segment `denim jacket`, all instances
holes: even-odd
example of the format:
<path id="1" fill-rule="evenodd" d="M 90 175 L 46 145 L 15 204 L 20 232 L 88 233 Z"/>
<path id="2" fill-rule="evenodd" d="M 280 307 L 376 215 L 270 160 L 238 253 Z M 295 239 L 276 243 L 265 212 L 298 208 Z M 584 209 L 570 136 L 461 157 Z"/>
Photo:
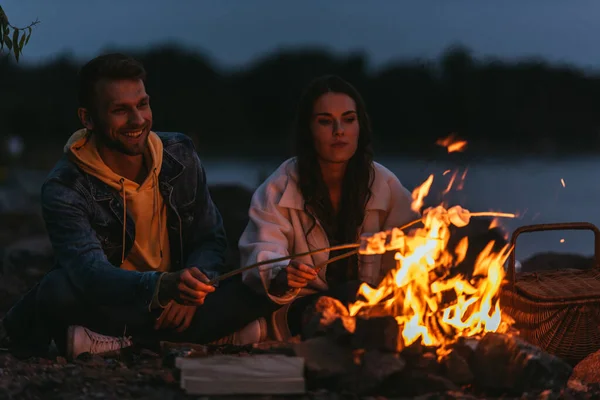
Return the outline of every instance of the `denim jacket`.
<path id="1" fill-rule="evenodd" d="M 129 304 L 149 309 L 160 272 L 139 272 L 120 269 L 122 250 L 123 212 L 123 201 L 118 193 L 100 180 L 80 170 L 65 154 L 55 166 L 42 186 L 41 199 L 43 215 L 55 255 L 56 267 L 66 269 L 72 284 L 91 304 L 101 306 Z M 227 250 L 227 242 L 221 216 L 210 196 L 203 167 L 190 138 L 180 133 L 157 133 L 163 143 L 163 161 L 159 178 L 159 188 L 167 207 L 167 224 L 171 255 L 171 271 L 196 265 L 210 278 L 219 275 L 224 264 Z M 126 221 L 125 256 L 129 253 L 135 238 L 135 223 L 129 216 Z"/>

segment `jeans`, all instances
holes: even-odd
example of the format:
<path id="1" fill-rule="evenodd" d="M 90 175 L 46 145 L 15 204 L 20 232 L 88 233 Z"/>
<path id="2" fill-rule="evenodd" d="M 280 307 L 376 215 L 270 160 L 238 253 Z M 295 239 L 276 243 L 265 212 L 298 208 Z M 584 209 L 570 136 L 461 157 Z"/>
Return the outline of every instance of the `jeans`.
<path id="1" fill-rule="evenodd" d="M 10 310 L 5 319 L 5 325 L 11 339 L 20 342 L 19 347 L 26 346 L 33 352 L 43 352 L 54 338 L 59 350 L 64 351 L 67 327 L 71 325 L 81 325 L 101 334 L 112 336 L 132 336 L 133 340 L 149 341 L 160 340 L 206 344 L 237 331 L 256 319 L 267 316 L 280 307 L 265 296 L 255 293 L 237 277 L 222 281 L 217 290 L 206 297 L 204 304 L 198 307 L 189 327 L 180 333 L 172 329 L 154 330 L 154 324 L 162 310 L 158 309 L 142 313 L 133 305 L 124 304 L 120 306 L 102 307 L 93 307 L 86 303 L 85 294 L 77 292 L 63 269 L 55 269 L 49 273 Z"/>

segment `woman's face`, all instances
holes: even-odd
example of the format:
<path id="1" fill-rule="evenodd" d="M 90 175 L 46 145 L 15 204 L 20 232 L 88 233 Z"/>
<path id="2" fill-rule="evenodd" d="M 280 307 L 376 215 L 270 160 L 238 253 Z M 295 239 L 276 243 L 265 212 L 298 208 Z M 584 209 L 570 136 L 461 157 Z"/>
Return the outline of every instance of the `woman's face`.
<path id="1" fill-rule="evenodd" d="M 324 162 L 335 163 L 347 163 L 356 151 L 358 145 L 359 131 L 359 124 L 355 101 L 348 95 L 341 93 L 334 93 L 330 92 L 324 94 L 318 98 L 314 105 L 310 126 L 314 141 L 316 151 L 320 160 Z"/>

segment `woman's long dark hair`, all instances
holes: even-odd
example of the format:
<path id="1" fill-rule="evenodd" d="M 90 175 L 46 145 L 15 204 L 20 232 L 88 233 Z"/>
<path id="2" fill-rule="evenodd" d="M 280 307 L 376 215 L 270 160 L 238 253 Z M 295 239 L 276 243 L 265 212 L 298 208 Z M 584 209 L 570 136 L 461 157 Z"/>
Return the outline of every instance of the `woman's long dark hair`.
<path id="1" fill-rule="evenodd" d="M 299 187 L 305 201 L 305 211 L 322 222 L 327 222 L 336 226 L 338 232 L 337 236 L 341 241 L 354 242 L 358 239 L 357 234 L 365 216 L 365 206 L 371 195 L 370 187 L 374 176 L 373 170 L 372 131 L 370 121 L 363 98 L 353 86 L 338 76 L 332 75 L 326 75 L 313 80 L 305 91 L 300 100 L 293 128 L 295 136 L 295 150 L 299 179 Z M 359 124 L 359 136 L 357 150 L 349 161 L 342 186 L 339 212 L 340 218 L 333 219 L 333 211 L 328 191 L 323 179 L 312 133 L 310 127 L 316 101 L 324 94 L 329 92 L 346 94 L 354 100 Z"/>

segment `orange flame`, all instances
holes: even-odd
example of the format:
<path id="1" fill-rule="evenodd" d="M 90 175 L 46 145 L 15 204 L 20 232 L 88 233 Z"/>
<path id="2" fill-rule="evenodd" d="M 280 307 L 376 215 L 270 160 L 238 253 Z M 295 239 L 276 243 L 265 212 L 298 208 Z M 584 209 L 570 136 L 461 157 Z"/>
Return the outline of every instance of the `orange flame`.
<path id="1" fill-rule="evenodd" d="M 449 153 L 456 152 L 460 152 L 464 151 L 467 145 L 467 141 L 457 139 L 456 134 L 452 133 L 448 137 L 437 140 L 436 143 L 438 145 L 446 148 Z"/>
<path id="2" fill-rule="evenodd" d="M 458 206 L 447 208 L 441 205 L 424 210 L 422 218 L 423 226 L 406 234 L 398 228 L 361 237 L 360 254 L 381 254 L 386 251 L 395 250 L 396 268 L 391 270 L 376 289 L 364 284 L 359 289 L 359 300 L 349 306 L 350 315 L 368 316 L 374 310 L 381 314 L 394 316 L 400 326 L 402 341 L 399 346 L 407 346 L 420 339 L 424 345 L 438 346 L 440 351 L 461 336 L 471 336 L 491 331 L 505 332 L 511 322 L 509 318 L 502 315 L 498 298 L 499 291 L 504 277 L 504 264 L 510 252 L 508 244 L 498 252 L 493 251 L 493 242 L 489 243 L 477 257 L 471 279 L 453 269 L 465 259 L 469 245 L 467 237 L 463 238 L 453 250 L 447 249 L 451 224 L 461 228 L 467 225 L 473 216 L 509 217 L 514 218 L 514 214 L 490 212 L 472 213 Z M 433 181 L 433 174 L 424 183 L 413 191 L 413 210 L 420 209 Z M 498 224 L 495 218 L 489 229 Z"/>
<path id="3" fill-rule="evenodd" d="M 446 188 L 443 192 L 444 195 L 450 192 L 455 181 L 458 171 L 455 171 L 452 175 L 448 184 Z"/>

